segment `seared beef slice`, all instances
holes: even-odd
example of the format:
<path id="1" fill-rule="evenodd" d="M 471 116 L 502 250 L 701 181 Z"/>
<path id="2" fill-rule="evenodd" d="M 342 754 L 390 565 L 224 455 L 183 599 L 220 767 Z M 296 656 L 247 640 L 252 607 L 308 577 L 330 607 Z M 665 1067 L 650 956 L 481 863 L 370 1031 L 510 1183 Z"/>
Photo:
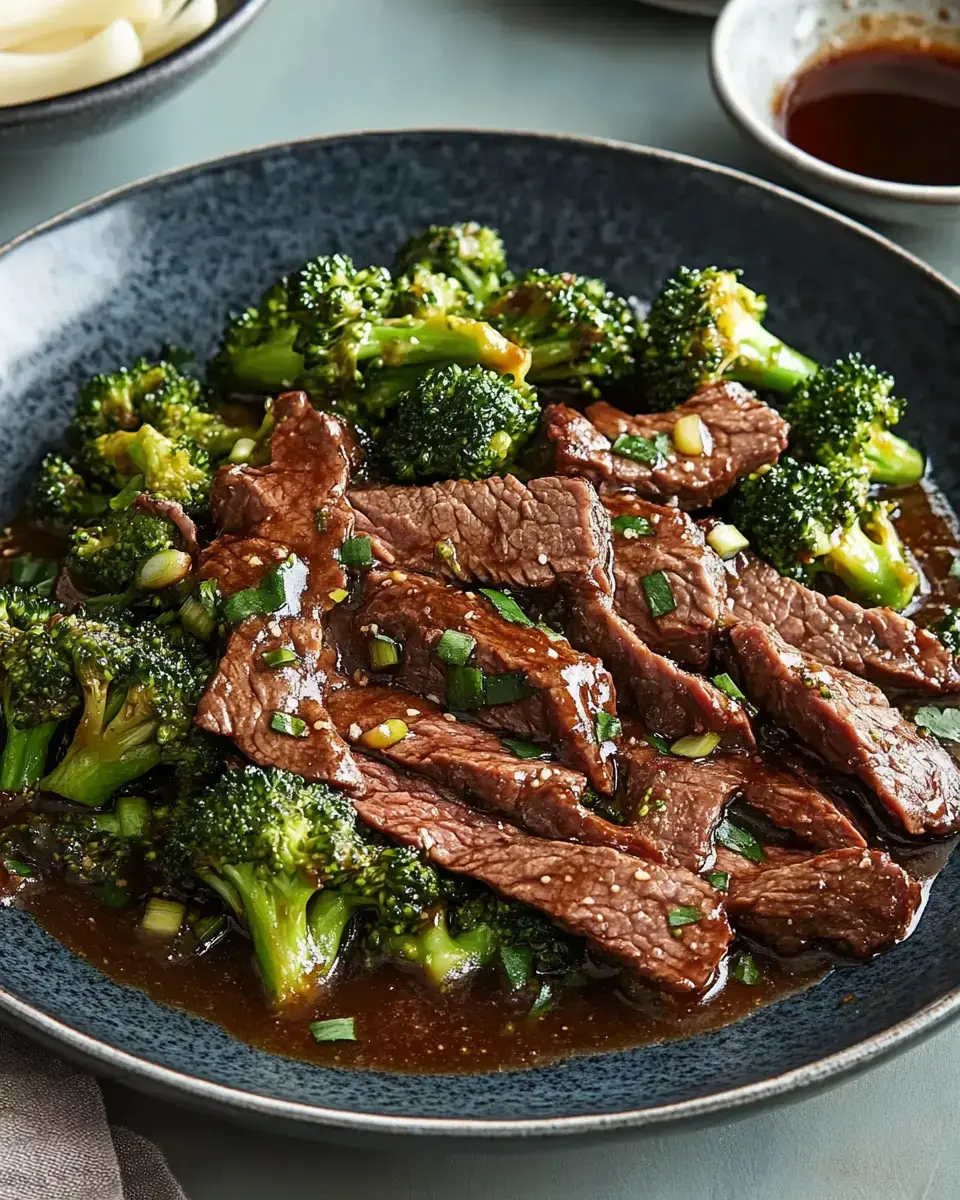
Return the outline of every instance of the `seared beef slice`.
<path id="1" fill-rule="evenodd" d="M 315 411 L 303 393 L 291 393 L 276 400 L 271 464 L 263 467 L 225 467 L 216 476 L 212 497 L 213 514 L 223 532 L 204 553 L 199 575 L 216 580 L 221 591 L 228 595 L 259 584 L 266 573 L 295 555 L 299 562 L 290 573 L 285 606 L 275 614 L 251 616 L 236 628 L 198 709 L 196 724 L 208 731 L 232 738 L 242 752 L 259 764 L 281 766 L 311 779 L 326 780 L 356 791 L 362 784 L 348 747 L 334 729 L 322 704 L 329 670 L 335 665 L 323 646 L 322 616 L 332 603 L 329 593 L 346 585 L 346 576 L 334 553 L 351 530 L 353 517 L 343 498 L 355 449 L 351 432 L 335 418 Z M 263 661 L 263 653 L 282 647 L 298 655 L 296 662 L 273 668 Z M 296 717 L 295 732 L 283 732 L 282 715 Z"/>
<path id="2" fill-rule="evenodd" d="M 592 786 L 605 793 L 613 790 L 612 744 L 597 739 L 597 714 L 615 712 L 613 682 L 600 660 L 573 650 L 565 638 L 553 638 L 532 625 L 525 626 L 503 619 L 488 599 L 474 592 L 467 593 L 427 576 L 404 571 L 370 572 L 365 578 L 362 603 L 352 618 L 354 637 L 360 644 L 383 633 L 401 643 L 400 664 L 389 672 L 390 679 L 422 695 L 445 696 L 445 665 L 436 654 L 437 644 L 449 629 L 472 637 L 476 643 L 469 663 L 487 674 L 520 673 L 533 693 L 519 702 L 480 709 L 475 715 L 485 723 L 526 738 L 547 733 L 564 763 L 587 774 Z"/>
<path id="3" fill-rule="evenodd" d="M 374 753 L 397 765 L 426 776 L 462 795 L 466 801 L 521 825 L 538 835 L 617 847 L 632 852 L 645 853 L 646 845 L 627 831 L 593 813 L 581 803 L 587 784 L 584 776 L 554 763 L 516 757 L 492 732 L 458 720 L 450 713 L 445 713 L 429 701 L 392 688 L 371 686 L 364 688 L 349 687 L 331 693 L 327 700 L 330 713 L 338 731 L 359 749 Z M 364 746 L 363 735 L 389 720 L 401 720 L 409 727 L 406 737 L 378 750 Z"/>
<path id="4" fill-rule="evenodd" d="M 445 577 L 456 582 L 503 585 L 521 588 L 547 589 L 563 579 L 590 582 L 603 592 L 613 591 L 609 570 L 610 551 L 609 522 L 592 486 L 578 479 L 540 478 L 524 484 L 511 475 L 473 482 L 449 481 L 422 487 L 375 485 L 352 488 L 348 496 L 356 515 L 356 532 L 373 537 L 375 554 L 384 563 Z"/>
<path id="5" fill-rule="evenodd" d="M 694 669 L 704 669 L 710 661 L 714 639 L 726 596 L 726 575 L 720 558 L 706 545 L 702 530 L 679 508 L 657 505 L 623 490 L 601 498 L 613 522 L 615 609 L 652 649 Z M 673 611 L 656 618 L 652 617 L 642 580 L 660 570 L 666 576 L 676 606 Z M 618 519 L 639 518 L 651 532 L 643 533 L 628 524 L 619 529 Z"/>
<path id="6" fill-rule="evenodd" d="M 773 629 L 758 622 L 742 622 L 731 626 L 729 637 L 744 691 L 775 721 L 794 732 L 836 770 L 858 777 L 908 833 L 917 835 L 946 834 L 960 828 L 960 777 L 948 753 L 932 738 L 904 719 L 878 688 L 840 668 L 830 667 L 787 645 Z"/>
<path id="7" fill-rule="evenodd" d="M 960 671 L 953 655 L 935 636 L 889 608 L 864 609 L 846 598 L 821 594 L 781 575 L 772 567 L 751 555 L 742 555 L 729 579 L 729 599 L 735 618 L 763 622 L 773 627 L 787 643 L 816 657 L 820 661 L 865 677 L 881 686 L 923 690 L 938 694 L 960 690 Z"/>
<path id="8" fill-rule="evenodd" d="M 855 955 L 867 956 L 906 937 L 922 901 L 919 884 L 883 851 L 853 847 L 825 852 L 814 856 L 756 868 L 740 859 L 734 865 L 727 903 L 731 920 L 738 927 L 772 945 L 781 954 L 797 953 L 813 940 L 834 941 Z"/>
<path id="9" fill-rule="evenodd" d="M 630 415 L 602 401 L 588 406 L 585 417 L 562 405 L 549 406 L 545 412 L 546 437 L 553 444 L 557 474 L 591 479 L 599 484 L 630 487 L 652 500 L 674 500 L 687 511 L 707 506 L 731 490 L 737 481 L 764 465 L 775 462 L 787 444 L 787 425 L 773 409 L 759 401 L 746 388 L 734 383 L 720 383 L 704 388 L 684 404 L 669 412 Z M 678 418 L 696 414 L 707 428 L 711 443 L 709 455 L 685 456 L 672 449 L 655 466 L 612 452 L 612 445 L 621 434 L 650 439 L 659 434 L 670 434 Z"/>
<path id="10" fill-rule="evenodd" d="M 380 763 L 364 760 L 360 762 L 366 785 L 365 795 L 354 802 L 361 818 L 390 836 L 421 849 L 436 865 L 481 881 L 507 897 L 538 908 L 571 933 L 586 938 L 594 949 L 612 957 L 639 977 L 677 993 L 701 990 L 713 980 L 731 937 L 719 894 L 689 871 L 643 861 L 609 848 L 540 839 L 463 806 L 424 781 L 402 776 Z M 700 914 L 700 920 L 672 929 L 670 912 L 691 909 Z"/>

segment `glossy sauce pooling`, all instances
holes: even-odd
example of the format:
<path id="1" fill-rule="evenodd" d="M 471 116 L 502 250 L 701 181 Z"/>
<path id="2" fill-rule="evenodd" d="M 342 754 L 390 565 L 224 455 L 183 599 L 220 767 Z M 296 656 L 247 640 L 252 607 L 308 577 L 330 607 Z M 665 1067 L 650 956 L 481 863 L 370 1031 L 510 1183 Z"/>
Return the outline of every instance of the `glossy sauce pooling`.
<path id="1" fill-rule="evenodd" d="M 960 48 L 900 40 L 850 48 L 814 62 L 791 81 L 779 102 L 781 128 L 791 143 L 827 163 L 864 176 L 896 182 L 947 186 L 960 184 Z"/>

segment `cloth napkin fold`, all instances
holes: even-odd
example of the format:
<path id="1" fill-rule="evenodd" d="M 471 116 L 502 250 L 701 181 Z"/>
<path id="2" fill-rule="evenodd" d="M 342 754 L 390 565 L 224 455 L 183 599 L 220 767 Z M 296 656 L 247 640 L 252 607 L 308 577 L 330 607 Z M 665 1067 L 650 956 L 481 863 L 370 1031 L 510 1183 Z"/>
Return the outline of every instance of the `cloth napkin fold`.
<path id="1" fill-rule="evenodd" d="M 186 1200 L 160 1152 L 152 1143 L 125 1129 L 108 1125 L 102 1094 L 94 1079 L 0 1026 L 0 1200 Z"/>

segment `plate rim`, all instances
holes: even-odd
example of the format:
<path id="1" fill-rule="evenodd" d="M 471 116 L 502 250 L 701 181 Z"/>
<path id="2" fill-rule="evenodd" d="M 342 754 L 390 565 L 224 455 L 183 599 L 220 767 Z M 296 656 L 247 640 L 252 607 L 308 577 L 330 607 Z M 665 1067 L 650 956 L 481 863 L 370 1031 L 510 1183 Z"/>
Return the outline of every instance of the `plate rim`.
<path id="1" fill-rule="evenodd" d="M 495 1140 L 509 1138 L 539 1140 L 548 1137 L 597 1134 L 706 1120 L 723 1112 L 741 1112 L 760 1103 L 801 1096 L 905 1048 L 960 1015 L 960 987 L 956 987 L 907 1018 L 843 1050 L 768 1078 L 692 1099 L 617 1112 L 538 1118 L 417 1117 L 358 1112 L 272 1097 L 198 1077 L 152 1061 L 77 1030 L 0 986 L 0 1010 L 18 1027 L 136 1084 L 141 1079 L 175 1100 L 189 1099 L 236 1117 L 257 1116 L 305 1129 L 332 1129 L 358 1134 L 383 1134 Z M 752 187 L 827 217 L 904 261 L 952 294 L 960 307 L 960 287 L 923 260 L 867 226 L 820 203 L 738 169 L 662 148 L 605 137 L 520 129 L 438 125 L 343 131 L 272 142 L 153 173 L 96 195 L 26 229 L 0 246 L 0 263 L 22 245 L 155 185 L 283 152 L 342 141 L 422 135 L 522 138 L 606 149 L 711 172 Z"/>

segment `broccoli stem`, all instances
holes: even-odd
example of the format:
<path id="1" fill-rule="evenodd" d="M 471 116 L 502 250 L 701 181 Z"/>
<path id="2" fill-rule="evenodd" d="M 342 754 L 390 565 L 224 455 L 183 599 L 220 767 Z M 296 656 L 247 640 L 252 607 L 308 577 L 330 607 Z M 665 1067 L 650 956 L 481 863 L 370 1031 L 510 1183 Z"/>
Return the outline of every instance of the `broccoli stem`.
<path id="1" fill-rule="evenodd" d="M 339 954 L 344 934 L 353 915 L 362 904 L 333 889 L 324 889 L 310 904 L 308 920 L 315 958 L 321 975 L 326 975 L 332 970 Z"/>
<path id="2" fill-rule="evenodd" d="M 393 367 L 438 361 L 480 365 L 496 371 L 502 375 L 512 375 L 518 383 L 523 381 L 530 367 L 530 352 L 507 340 L 487 322 L 453 316 L 435 316 L 421 320 L 401 318 L 378 325 L 368 324 L 356 348 L 357 362 L 380 357 L 386 366 Z"/>
<path id="3" fill-rule="evenodd" d="M 277 330 L 271 339 L 259 345 L 239 348 L 232 352 L 230 363 L 231 378 L 234 386 L 247 387 L 256 392 L 268 392 L 276 388 L 291 385 L 303 371 L 303 357 L 292 348 L 297 332 L 296 327 L 291 326 Z"/>
<path id="4" fill-rule="evenodd" d="M 51 740 L 61 722 L 53 721 L 27 728 L 18 728 L 8 722 L 6 738 L 0 770 L 0 789 L 8 791 L 20 791 L 33 786 L 41 779 L 44 773 Z"/>
<path id="5" fill-rule="evenodd" d="M 260 876 L 255 866 L 248 864 L 225 864 L 220 868 L 225 880 L 239 895 L 259 970 L 266 988 L 274 1002 L 281 1005 L 308 992 L 317 962 L 307 916 L 308 906 L 317 886 L 301 874 Z"/>
<path id="6" fill-rule="evenodd" d="M 840 578 L 860 602 L 868 607 L 881 606 L 901 610 L 910 602 L 919 582 L 917 574 L 904 558 L 902 546 L 890 521 L 885 515 L 875 516 L 867 514 L 845 531 L 839 543 L 820 560 L 821 564 Z"/>
<path id="7" fill-rule="evenodd" d="M 423 929 L 416 934 L 400 936 L 390 944 L 391 951 L 404 960 L 414 963 L 422 968 L 427 979 L 436 989 L 443 989 L 490 962 L 496 950 L 497 940 L 494 931 L 484 924 L 455 937 L 451 934 L 447 924 L 445 911 L 437 911 Z"/>
<path id="8" fill-rule="evenodd" d="M 788 393 L 801 382 L 815 374 L 819 368 L 814 361 L 794 350 L 768 331 L 753 317 L 741 313 L 731 338 L 737 350 L 736 357 L 723 373 L 726 378 L 754 387 Z"/>
<path id="9" fill-rule="evenodd" d="M 870 468 L 870 477 L 873 482 L 898 486 L 906 486 L 919 482 L 925 471 L 925 457 L 907 442 L 888 429 L 875 434 L 867 445 L 865 455 Z"/>

